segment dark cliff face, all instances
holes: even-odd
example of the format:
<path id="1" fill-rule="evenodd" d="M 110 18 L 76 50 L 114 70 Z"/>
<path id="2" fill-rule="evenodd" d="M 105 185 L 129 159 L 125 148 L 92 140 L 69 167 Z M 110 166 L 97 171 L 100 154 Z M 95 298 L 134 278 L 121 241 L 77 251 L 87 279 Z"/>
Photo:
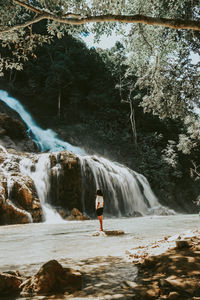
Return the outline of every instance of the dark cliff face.
<path id="1" fill-rule="evenodd" d="M 60 207 L 64 209 L 69 212 L 75 207 L 82 211 L 81 197 L 82 193 L 82 186 L 80 168 L 78 162 L 78 157 L 71 153 L 66 151 L 64 151 L 57 154 L 58 155 L 52 154 L 50 155 L 51 167 L 51 178 L 50 180 L 51 184 L 49 202 L 54 206 L 59 208 Z"/>
<path id="2" fill-rule="evenodd" d="M 37 152 L 38 148 L 35 142 L 30 138 L 29 137 L 27 133 L 27 128 L 26 124 L 22 121 L 19 115 L 10 109 L 0 101 L 0 143 L 3 147 L 13 149 L 19 151 Z"/>

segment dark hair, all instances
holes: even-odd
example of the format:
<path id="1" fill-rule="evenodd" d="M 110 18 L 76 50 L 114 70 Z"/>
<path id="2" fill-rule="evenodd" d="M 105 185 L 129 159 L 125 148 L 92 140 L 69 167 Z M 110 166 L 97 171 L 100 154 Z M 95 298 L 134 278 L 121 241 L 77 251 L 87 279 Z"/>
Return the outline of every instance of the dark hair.
<path id="1" fill-rule="evenodd" d="M 103 196 L 103 194 L 101 190 L 99 189 L 96 191 L 96 195 L 101 196 Z"/>

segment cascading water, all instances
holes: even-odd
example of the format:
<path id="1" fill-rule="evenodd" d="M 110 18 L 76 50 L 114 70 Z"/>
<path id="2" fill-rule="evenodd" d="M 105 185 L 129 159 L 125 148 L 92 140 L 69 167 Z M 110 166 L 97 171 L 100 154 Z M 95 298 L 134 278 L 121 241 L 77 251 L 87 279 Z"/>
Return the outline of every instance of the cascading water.
<path id="1" fill-rule="evenodd" d="M 87 204 L 84 195 L 86 191 L 85 187 L 91 188 L 90 184 L 92 179 L 94 189 L 100 188 L 104 190 L 105 204 L 105 211 L 109 215 L 119 216 L 124 215 L 128 216 L 135 215 L 142 215 L 147 214 L 151 211 L 157 212 L 154 208 L 160 206 L 158 201 L 153 193 L 147 180 L 145 177 L 119 164 L 110 161 L 106 159 L 95 156 L 87 156 L 83 150 L 57 138 L 55 133 L 51 130 L 42 130 L 35 122 L 30 115 L 17 100 L 9 96 L 7 92 L 3 91 L 0 91 L 0 99 L 11 108 L 18 112 L 32 134 L 36 143 L 37 143 L 42 151 L 56 151 L 67 150 L 76 154 L 79 158 L 82 175 L 82 208 L 85 213 L 87 213 Z M 49 154 L 41 154 L 35 166 L 35 171 L 33 171 L 33 163 L 29 160 L 27 158 L 22 160 L 20 164 L 21 172 L 23 172 L 32 178 L 35 184 L 39 198 L 43 207 L 45 217 L 47 222 L 60 222 L 60 216 L 54 212 L 48 203 L 48 200 L 50 188 L 49 173 L 50 169 L 49 160 Z"/>
<path id="2" fill-rule="evenodd" d="M 145 177 L 119 164 L 111 162 L 105 158 L 94 156 L 86 156 L 82 157 L 79 157 L 82 173 L 82 177 L 84 182 L 89 182 L 93 181 L 93 183 L 95 190 L 99 188 L 104 191 L 105 205 L 105 213 L 112 215 L 119 216 L 123 215 L 130 216 L 141 214 L 142 215 L 147 214 L 150 208 L 158 206 L 159 202 L 153 193 L 148 182 Z M 88 169 L 90 170 L 89 177 L 87 177 Z M 83 200 L 83 208 L 86 207 L 86 202 L 85 204 Z M 90 177 L 92 172 L 92 178 Z M 83 187 L 87 185 L 83 184 Z M 84 195 L 84 189 L 83 192 Z"/>
<path id="3" fill-rule="evenodd" d="M 4 91 L 0 90 L 0 100 L 2 101 L 8 106 L 19 114 L 24 122 L 25 122 L 28 128 L 28 131 L 31 135 L 34 141 L 35 141 L 42 152 L 47 151 L 58 151 L 67 150 L 76 154 L 80 154 L 81 155 L 86 154 L 84 150 L 78 147 L 72 146 L 72 145 L 57 138 L 56 133 L 50 129 L 44 130 L 39 127 L 28 112 L 27 112 L 18 100 L 8 95 L 8 93 Z"/>
<path id="4" fill-rule="evenodd" d="M 37 163 L 33 164 L 32 160 L 28 158 L 23 158 L 20 162 L 20 171 L 24 174 L 30 176 L 31 178 L 34 182 L 38 197 L 39 197 L 43 211 L 45 224 L 46 223 L 60 223 L 63 221 L 60 215 L 48 204 L 50 195 L 49 196 L 50 190 L 50 163 L 49 154 L 40 154 Z"/>

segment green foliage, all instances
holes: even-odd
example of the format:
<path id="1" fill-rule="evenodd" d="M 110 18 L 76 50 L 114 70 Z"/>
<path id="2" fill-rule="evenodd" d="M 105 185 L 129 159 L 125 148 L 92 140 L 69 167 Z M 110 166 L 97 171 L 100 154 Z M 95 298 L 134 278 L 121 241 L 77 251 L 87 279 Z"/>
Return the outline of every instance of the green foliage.
<path id="1" fill-rule="evenodd" d="M 69 34 L 75 35 L 88 32 L 88 26 L 70 26 L 49 20 L 27 28 L 11 32 L 2 37 L 0 66 L 4 71 L 4 80 L 12 82 L 13 86 L 12 91 L 18 94 L 41 123 L 45 117 L 44 125 L 53 128 L 57 123 L 59 128 L 77 124 L 81 127 L 79 138 L 83 144 L 94 151 L 125 164 L 146 176 L 161 199 L 166 203 L 175 196 L 177 186 L 184 187 L 183 182 L 188 180 L 188 172 L 191 159 L 199 160 L 198 142 L 199 134 L 198 118 L 194 116 L 192 110 L 194 103 L 198 104 L 199 95 L 197 66 L 192 65 L 189 59 L 190 51 L 198 52 L 199 38 L 198 33 L 171 30 L 158 27 L 150 27 L 138 24 L 129 27 L 129 33 L 125 27 L 113 24 L 94 24 L 91 30 L 96 33 L 96 38 L 106 32 L 110 35 L 114 27 L 119 32 L 124 32 L 128 37 L 125 43 L 117 43 L 112 49 L 104 51 L 100 49 L 88 49 L 81 41 L 73 38 Z M 66 12 L 83 15 L 91 15 L 111 13 L 132 14 L 141 13 L 159 17 L 196 18 L 198 12 L 194 13 L 197 8 L 187 1 L 153 1 L 122 1 L 48 1 L 32 2 L 39 8 L 45 11 L 54 13 L 59 16 Z M 11 26 L 9 18 L 13 24 L 22 23 L 32 18 L 34 14 L 18 6 L 15 12 L 13 2 L 7 1 L 8 15 L 3 14 L 4 26 Z M 120 100 L 126 100 L 129 94 L 134 108 L 138 138 L 138 149 L 134 148 L 129 117 L 130 117 L 129 106 Z M 61 120 L 57 119 L 60 98 Z M 187 158 L 180 151 L 191 154 Z M 175 144 L 170 144 L 170 140 L 174 140 Z"/>

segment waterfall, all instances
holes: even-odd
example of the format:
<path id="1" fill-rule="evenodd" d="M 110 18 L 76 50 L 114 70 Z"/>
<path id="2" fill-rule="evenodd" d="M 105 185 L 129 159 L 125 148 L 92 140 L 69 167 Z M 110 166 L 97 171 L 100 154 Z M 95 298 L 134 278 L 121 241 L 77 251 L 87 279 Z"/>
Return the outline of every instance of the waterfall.
<path id="1" fill-rule="evenodd" d="M 86 154 L 84 150 L 78 147 L 73 146 L 70 144 L 61 140 L 57 137 L 56 133 L 50 129 L 44 130 L 39 127 L 28 112 L 27 112 L 18 100 L 8 95 L 8 93 L 4 91 L 0 90 L 0 100 L 2 101 L 8 106 L 19 114 L 22 119 L 26 124 L 28 128 L 28 132 L 36 143 L 42 152 L 47 151 L 58 151 L 67 150 L 76 154 L 80 154 L 81 155 Z"/>
<path id="2" fill-rule="evenodd" d="M 120 164 L 112 162 L 104 158 L 95 156 L 88 156 L 83 149 L 73 146 L 68 143 L 61 140 L 56 137 L 56 133 L 49 129 L 44 130 L 39 127 L 28 112 L 23 107 L 18 100 L 11 97 L 4 91 L 0 91 L 0 99 L 7 105 L 14 110 L 18 112 L 21 117 L 26 124 L 34 139 L 42 151 L 56 151 L 67 150 L 73 152 L 78 156 L 80 165 L 82 180 L 82 195 L 81 199 L 83 212 L 87 213 L 88 208 L 86 198 L 88 198 L 88 190 L 90 190 L 90 199 L 94 196 L 96 189 L 100 188 L 104 191 L 105 205 L 105 214 L 112 216 L 123 216 L 145 215 L 151 212 L 156 214 L 156 208 L 162 208 L 152 190 L 146 178 L 142 175 Z M 50 190 L 50 163 L 49 154 L 40 154 L 38 160 L 34 167 L 32 161 L 27 158 L 22 159 L 20 165 L 21 172 L 28 175 L 33 179 L 44 213 L 46 222 L 61 222 L 61 217 L 52 208 L 48 203 Z M 58 162 L 53 171 L 59 176 L 60 166 Z"/>
<path id="3" fill-rule="evenodd" d="M 119 217 L 123 215 L 127 216 L 142 215 L 148 214 L 151 208 L 159 206 L 159 203 L 156 197 L 153 193 L 148 182 L 145 177 L 120 164 L 112 162 L 104 158 L 95 156 L 84 156 L 79 158 L 82 173 L 83 187 L 83 193 L 84 195 L 84 187 L 86 182 L 94 186 L 95 191 L 99 188 L 103 190 L 105 203 L 105 212 L 109 215 L 114 215 Z M 83 204 L 83 208 L 87 206 L 85 202 Z M 83 200 L 85 198 L 83 195 Z"/>
<path id="4" fill-rule="evenodd" d="M 49 154 L 40 154 L 38 158 L 38 160 L 34 165 L 32 160 L 28 158 L 23 158 L 20 162 L 20 169 L 21 173 L 22 173 L 29 176 L 33 181 L 34 182 L 38 197 L 39 197 L 43 211 L 45 224 L 46 223 L 61 223 L 63 220 L 59 214 L 48 204 L 50 196 L 50 161 Z"/>

